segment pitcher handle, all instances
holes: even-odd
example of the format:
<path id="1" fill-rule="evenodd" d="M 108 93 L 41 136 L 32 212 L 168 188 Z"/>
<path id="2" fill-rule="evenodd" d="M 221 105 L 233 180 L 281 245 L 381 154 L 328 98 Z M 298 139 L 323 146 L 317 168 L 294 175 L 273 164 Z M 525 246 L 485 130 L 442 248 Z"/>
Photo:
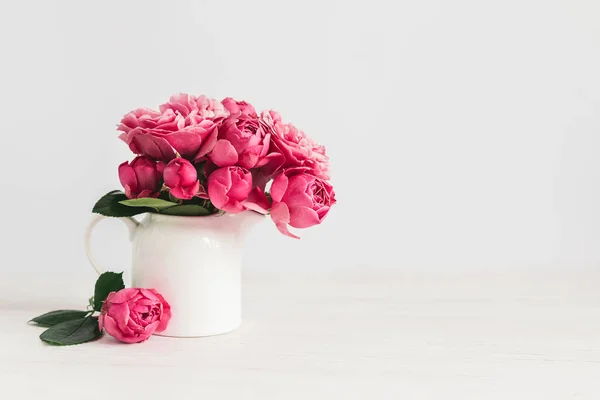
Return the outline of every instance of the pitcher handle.
<path id="1" fill-rule="evenodd" d="M 99 266 L 95 259 L 91 250 L 91 239 L 92 233 L 97 224 L 108 217 L 96 214 L 89 223 L 85 232 L 84 239 L 84 244 L 85 252 L 90 263 L 95 270 L 99 275 L 106 271 Z M 140 223 L 133 218 L 129 217 L 117 218 L 125 223 L 129 231 L 129 237 L 131 241 L 135 232 L 139 224 Z"/>

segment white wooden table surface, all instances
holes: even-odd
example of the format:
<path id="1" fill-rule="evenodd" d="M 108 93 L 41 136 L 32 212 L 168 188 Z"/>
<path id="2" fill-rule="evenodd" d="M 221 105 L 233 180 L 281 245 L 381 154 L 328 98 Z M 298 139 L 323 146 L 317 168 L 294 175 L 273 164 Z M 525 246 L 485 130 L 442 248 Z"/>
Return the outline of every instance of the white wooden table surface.
<path id="1" fill-rule="evenodd" d="M 363 268 L 305 277 L 258 276 L 246 273 L 244 291 L 244 325 L 234 333 L 201 339 L 179 339 L 155 337 L 140 345 L 123 345 L 106 336 L 94 343 L 69 347 L 49 347 L 36 338 L 43 329 L 25 324 L 33 316 L 53 309 L 75 307 L 85 303 L 93 277 L 88 275 L 29 280 L 29 285 L 17 285 L 14 276 L 0 282 L 0 399 L 159 399 L 455 399 L 600 399 L 600 270 L 545 270 L 540 268 L 527 272 L 464 273 L 444 276 L 433 274 L 423 275 Z"/>

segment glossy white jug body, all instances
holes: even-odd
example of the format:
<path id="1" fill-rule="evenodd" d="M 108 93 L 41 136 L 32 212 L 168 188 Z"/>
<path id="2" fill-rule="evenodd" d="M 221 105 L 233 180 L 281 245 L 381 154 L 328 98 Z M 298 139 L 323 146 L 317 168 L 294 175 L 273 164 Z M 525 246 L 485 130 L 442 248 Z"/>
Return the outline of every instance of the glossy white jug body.
<path id="1" fill-rule="evenodd" d="M 241 272 L 244 240 L 246 232 L 253 224 L 265 217 L 250 210 L 237 214 L 228 214 L 199 217 L 174 216 L 149 213 L 139 223 L 132 218 L 121 218 L 128 226 L 132 243 L 132 287 L 153 288 L 162 294 L 171 307 L 172 317 L 166 330 L 159 334 L 163 336 L 194 337 L 217 335 L 235 330 L 241 323 Z M 94 261 L 91 252 L 90 239 L 92 230 L 103 217 L 97 216 L 90 224 L 86 233 L 86 251 L 91 263 L 99 274 L 103 272 Z"/>

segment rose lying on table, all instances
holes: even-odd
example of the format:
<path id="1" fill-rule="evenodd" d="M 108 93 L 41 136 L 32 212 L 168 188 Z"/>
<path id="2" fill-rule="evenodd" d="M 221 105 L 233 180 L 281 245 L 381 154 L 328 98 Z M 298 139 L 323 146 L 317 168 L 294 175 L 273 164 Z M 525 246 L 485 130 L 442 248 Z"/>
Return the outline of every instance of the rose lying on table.
<path id="1" fill-rule="evenodd" d="M 171 317 L 171 310 L 169 305 L 159 293 L 152 289 L 129 288 L 115 292 L 111 292 L 103 303 L 98 321 L 100 330 L 105 329 L 107 333 L 120 341 L 127 343 L 138 343 L 146 340 L 155 332 L 164 332 Z"/>
<path id="2" fill-rule="evenodd" d="M 72 345 L 84 343 L 101 338 L 103 330 L 111 336 L 124 343 L 139 343 L 145 341 L 156 332 L 160 333 L 165 330 L 171 317 L 171 308 L 163 296 L 153 289 L 133 288 L 124 288 L 122 273 L 106 272 L 99 277 L 95 286 L 94 296 L 89 299 L 88 311 L 68 310 L 53 311 L 34 318 L 30 321 L 49 328 L 40 335 L 40 339 L 52 345 Z M 94 312 L 99 312 L 100 316 L 94 316 Z"/>

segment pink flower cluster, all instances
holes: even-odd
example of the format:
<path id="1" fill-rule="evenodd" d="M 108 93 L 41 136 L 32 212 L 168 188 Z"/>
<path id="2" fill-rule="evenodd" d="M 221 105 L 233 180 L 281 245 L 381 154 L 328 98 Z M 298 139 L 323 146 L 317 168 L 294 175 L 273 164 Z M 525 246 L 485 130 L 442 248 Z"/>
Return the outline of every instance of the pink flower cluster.
<path id="1" fill-rule="evenodd" d="M 272 110 L 259 113 L 249 103 L 228 98 L 220 102 L 202 95 L 197 97 L 185 93 L 173 96 L 156 110 L 142 108 L 134 110 L 124 116 L 118 128 L 123 133 L 119 136 L 137 156 L 132 162 L 125 162 L 119 166 L 119 177 L 128 198 L 157 197 L 167 191 L 183 204 L 195 198 L 204 199 L 217 209 L 232 213 L 250 210 L 270 215 L 277 227 L 283 234 L 296 238 L 288 229 L 288 225 L 299 229 L 320 224 L 336 201 L 334 190 L 330 184 L 329 163 L 324 147 L 318 144 L 290 123 L 285 123 L 277 112 Z M 273 179 L 269 197 L 264 188 Z"/>

